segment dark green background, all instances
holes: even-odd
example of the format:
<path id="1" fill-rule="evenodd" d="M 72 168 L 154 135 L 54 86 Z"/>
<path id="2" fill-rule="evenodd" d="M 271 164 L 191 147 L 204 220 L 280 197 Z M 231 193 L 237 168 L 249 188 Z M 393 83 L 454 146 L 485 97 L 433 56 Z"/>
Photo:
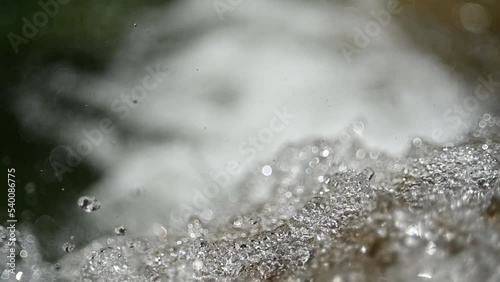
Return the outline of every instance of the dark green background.
<path id="1" fill-rule="evenodd" d="M 1 37 L 0 50 L 0 82 L 1 88 L 0 111 L 0 160 L 4 182 L 4 192 L 0 196 L 0 222 L 4 223 L 7 216 L 7 168 L 12 167 L 16 169 L 16 216 L 19 221 L 33 223 L 35 233 L 45 250 L 43 256 L 52 261 L 62 254 L 55 244 L 60 236 L 76 236 L 74 242 L 88 241 L 86 234 L 95 234 L 87 230 L 80 230 L 73 221 L 76 203 L 83 190 L 99 178 L 99 171 L 84 163 L 65 176 L 61 184 L 55 177 L 52 170 L 45 169 L 51 150 L 59 144 L 54 144 L 40 136 L 32 136 L 32 142 L 27 142 L 22 138 L 20 132 L 23 128 L 13 110 L 13 103 L 17 88 L 23 84 L 26 75 L 32 69 L 47 66 L 53 63 L 62 63 L 86 72 L 97 73 L 105 69 L 109 59 L 129 30 L 134 29 L 134 24 L 145 10 L 168 4 L 169 0 L 136 0 L 132 1 L 82 0 L 73 0 L 66 4 L 59 4 L 59 10 L 55 16 L 49 18 L 48 24 L 40 28 L 37 35 L 26 44 L 19 44 L 19 53 L 15 52 L 7 36 L 11 32 L 22 36 L 23 16 L 33 23 L 33 15 L 42 9 L 37 1 L 0 0 L 0 33 Z M 26 194 L 25 187 L 30 181 L 36 185 L 35 193 Z"/>

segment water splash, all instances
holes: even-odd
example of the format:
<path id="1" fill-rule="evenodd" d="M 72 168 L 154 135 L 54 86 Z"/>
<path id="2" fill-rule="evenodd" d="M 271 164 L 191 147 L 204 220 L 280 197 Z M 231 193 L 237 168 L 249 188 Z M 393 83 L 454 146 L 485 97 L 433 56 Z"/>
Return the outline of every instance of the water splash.
<path id="1" fill-rule="evenodd" d="M 498 176 L 500 165 L 500 127 L 495 123 L 483 124 L 456 146 L 440 147 L 422 140 L 410 142 L 412 146 L 407 154 L 398 158 L 387 156 L 382 152 L 365 147 L 356 131 L 348 130 L 332 140 L 307 141 L 282 148 L 269 165 L 273 173 L 266 175 L 261 172 L 263 166 L 256 166 L 251 184 L 241 185 L 241 191 L 234 191 L 239 198 L 236 202 L 223 200 L 212 208 L 213 218 L 192 217 L 182 224 L 169 226 L 169 236 L 164 241 L 157 238 L 110 237 L 97 240 L 81 250 L 71 253 L 60 261 L 60 269 L 40 273 L 57 279 L 76 281 L 350 281 L 498 281 L 500 277 L 498 266 L 500 262 L 500 183 Z M 267 193 L 263 200 L 250 200 L 253 193 Z M 126 230 L 122 225 L 115 228 L 115 235 L 125 235 Z M 366 150 L 366 158 L 360 159 L 356 154 L 361 149 Z M 30 273 L 23 270 L 24 277 Z"/>

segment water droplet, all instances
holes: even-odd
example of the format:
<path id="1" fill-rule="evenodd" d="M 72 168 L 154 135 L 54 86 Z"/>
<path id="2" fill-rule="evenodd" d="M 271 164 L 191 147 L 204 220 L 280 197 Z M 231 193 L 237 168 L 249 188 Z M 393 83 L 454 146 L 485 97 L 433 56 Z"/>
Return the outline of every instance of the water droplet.
<path id="1" fill-rule="evenodd" d="M 100 209 L 101 205 L 99 201 L 94 197 L 90 197 L 84 196 L 82 197 L 80 197 L 78 201 L 78 206 L 82 209 L 87 212 L 92 212 L 97 210 Z"/>
<path id="2" fill-rule="evenodd" d="M 118 236 L 122 236 L 126 235 L 127 231 L 124 226 L 117 226 L 115 229 L 115 234 Z"/>
<path id="3" fill-rule="evenodd" d="M 75 246 L 67 242 L 63 244 L 62 247 L 63 251 L 67 253 L 69 253 L 73 251 Z"/>

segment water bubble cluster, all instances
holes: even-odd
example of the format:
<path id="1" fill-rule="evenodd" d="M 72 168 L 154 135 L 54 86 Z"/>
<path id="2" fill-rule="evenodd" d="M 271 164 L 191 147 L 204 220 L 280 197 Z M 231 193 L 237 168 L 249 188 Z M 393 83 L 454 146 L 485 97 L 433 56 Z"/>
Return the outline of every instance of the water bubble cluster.
<path id="1" fill-rule="evenodd" d="M 101 244 L 97 241 L 73 254 L 80 260 L 62 259 L 59 274 L 69 281 L 332 281 L 336 282 L 397 281 L 500 281 L 500 182 L 498 175 L 500 168 L 500 127 L 490 119 L 479 126 L 459 144 L 446 147 L 437 146 L 419 138 L 404 156 L 397 158 L 390 157 L 377 150 L 365 147 L 359 133 L 361 127 L 359 123 L 343 132 L 335 139 L 310 141 L 286 146 L 266 165 L 256 166 L 249 179 L 227 201 L 223 199 L 210 209 L 213 216 L 209 219 L 194 215 L 178 224 L 171 223 L 167 239 L 120 236 Z M 125 228 L 119 225 L 115 231 L 116 235 L 126 234 Z M 360 159 L 359 151 L 365 152 Z"/>
<path id="2" fill-rule="evenodd" d="M 232 209 L 240 210 L 240 216 L 224 216 L 224 207 L 212 210 L 217 219 L 209 220 L 194 217 L 187 222 L 185 231 L 179 230 L 167 241 L 158 245 L 132 238 L 93 254 L 82 270 L 85 277 L 113 277 L 119 281 L 133 281 L 126 275 L 135 275 L 146 281 L 337 281 L 448 281 L 450 276 L 456 281 L 499 281 L 500 239 L 498 227 L 500 222 L 500 186 L 498 180 L 500 149 L 497 128 L 486 131 L 480 128 L 481 136 L 470 136 L 467 141 L 452 147 L 437 147 L 419 138 L 414 139 L 412 148 L 404 158 L 391 158 L 378 151 L 363 147 L 358 125 L 352 130 L 345 130 L 338 139 L 290 145 L 279 152 L 270 165 L 266 165 L 257 173 L 252 174 L 254 178 L 262 178 L 254 185 L 244 186 L 247 194 L 266 192 L 268 197 L 257 206 L 241 191 L 237 192 L 240 198 Z"/>

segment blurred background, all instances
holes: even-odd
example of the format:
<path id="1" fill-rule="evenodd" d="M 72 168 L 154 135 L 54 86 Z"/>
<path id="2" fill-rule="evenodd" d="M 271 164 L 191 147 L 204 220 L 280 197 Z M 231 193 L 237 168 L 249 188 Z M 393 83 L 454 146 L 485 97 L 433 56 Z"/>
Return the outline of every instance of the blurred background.
<path id="1" fill-rule="evenodd" d="M 234 158 L 244 171 L 260 158 L 272 162 L 272 153 L 285 143 L 303 138 L 333 136 L 358 118 L 373 145 L 395 153 L 404 150 L 408 138 L 423 135 L 432 142 L 453 142 L 456 133 L 467 131 L 467 124 L 478 115 L 499 113 L 498 90 L 476 107 L 470 104 L 480 77 L 500 82 L 500 3 L 496 1 L 440 1 L 424 0 L 402 1 L 386 26 L 374 36 L 356 37 L 357 27 L 364 30 L 380 11 L 389 9 L 388 0 L 369 4 L 358 1 L 259 1 L 252 3 L 245 1 L 160 1 L 26 1 L 2 0 L 0 23 L 2 41 L 0 45 L 1 67 L 1 141 L 0 158 L 4 171 L 14 166 L 17 179 L 17 217 L 32 228 L 40 243 L 43 256 L 51 262 L 63 254 L 59 245 L 73 235 L 75 244 L 83 245 L 102 235 L 113 232 L 112 226 L 124 224 L 135 234 L 148 233 L 151 224 L 170 224 L 165 212 L 179 200 L 189 201 L 190 196 L 179 191 L 192 189 L 215 177 Z M 75 147 L 82 143 L 84 130 L 91 132 L 108 116 L 116 128 L 94 151 L 61 177 L 54 169 L 54 162 L 65 164 L 68 145 Z M 110 110 L 110 106 L 152 72 L 159 65 L 162 84 L 151 93 L 161 93 L 142 102 L 131 99 L 128 108 L 138 110 L 126 117 L 128 110 Z M 248 136 L 257 136 L 277 115 L 275 110 L 295 116 L 288 127 L 261 150 L 239 150 L 241 144 L 250 144 Z M 76 202 L 84 195 L 96 196 L 104 206 L 98 213 L 83 215 Z M 469 105 L 471 109 L 462 114 L 454 105 Z M 42 23 L 30 31 L 25 20 Z M 36 20 L 35 15 L 45 9 L 52 11 Z M 5 221 L 7 209 L 1 208 L 0 219 Z"/>

